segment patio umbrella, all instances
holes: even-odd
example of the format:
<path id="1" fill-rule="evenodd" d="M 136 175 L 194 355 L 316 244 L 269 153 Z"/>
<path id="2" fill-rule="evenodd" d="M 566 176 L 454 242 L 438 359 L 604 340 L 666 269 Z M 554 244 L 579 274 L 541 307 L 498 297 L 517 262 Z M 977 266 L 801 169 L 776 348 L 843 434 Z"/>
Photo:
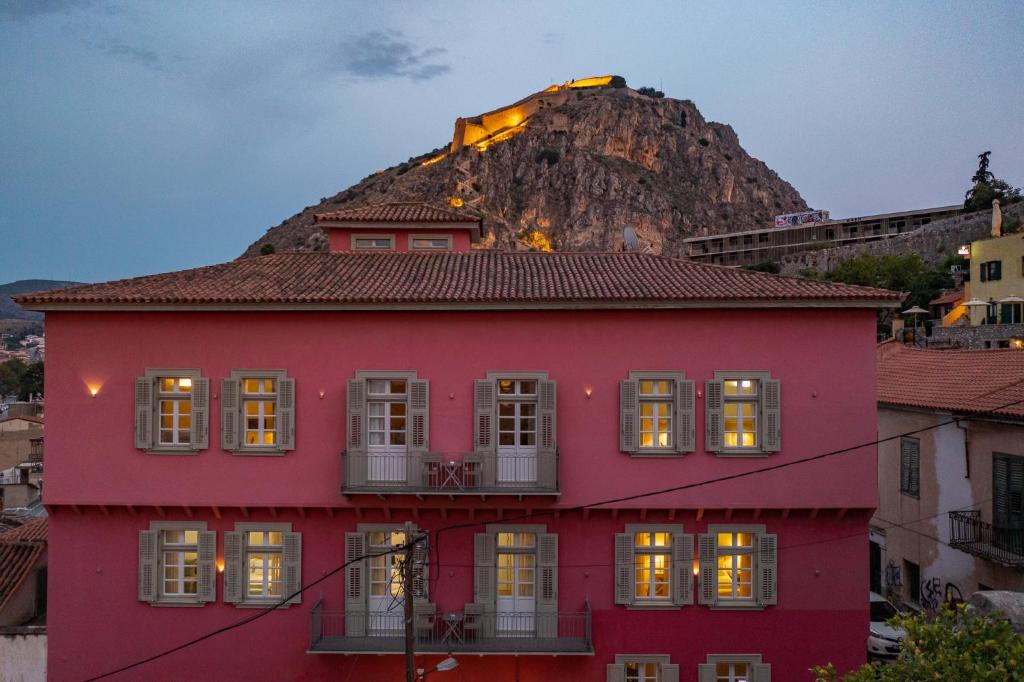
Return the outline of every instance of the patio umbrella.
<path id="1" fill-rule="evenodd" d="M 1024 303 L 1024 298 L 1019 297 L 1014 295 L 1011 295 L 1004 298 L 998 300 L 997 302 L 1001 304 L 1013 304 Z"/>
<path id="2" fill-rule="evenodd" d="M 929 311 L 925 310 L 918 306 L 915 306 L 911 308 L 903 311 L 902 314 L 907 315 L 907 314 L 914 315 L 923 314 L 927 314 Z"/>
<path id="3" fill-rule="evenodd" d="M 981 300 L 977 298 L 973 298 L 963 303 L 963 305 L 970 307 L 985 306 L 989 305 L 988 302 Z"/>

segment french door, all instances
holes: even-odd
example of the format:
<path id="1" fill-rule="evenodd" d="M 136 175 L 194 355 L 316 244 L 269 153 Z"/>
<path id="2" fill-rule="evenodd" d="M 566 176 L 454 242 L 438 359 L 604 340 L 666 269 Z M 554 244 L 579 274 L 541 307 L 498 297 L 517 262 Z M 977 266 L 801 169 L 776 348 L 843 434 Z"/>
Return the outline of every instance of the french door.
<path id="1" fill-rule="evenodd" d="M 537 403 L 533 401 L 499 402 L 498 408 L 499 426 L 499 436 L 497 452 L 497 479 L 499 483 L 528 483 L 537 481 Z"/>
<path id="2" fill-rule="evenodd" d="M 368 602 L 368 616 L 367 631 L 370 636 L 394 636 L 404 633 L 404 609 L 405 597 L 402 576 L 404 556 L 388 549 L 405 542 L 405 534 L 398 532 L 390 533 L 371 533 L 370 558 L 370 580 Z M 375 540 L 382 544 L 373 544 Z"/>
<path id="3" fill-rule="evenodd" d="M 368 480 L 374 482 L 396 482 L 405 481 L 407 477 L 406 416 L 406 403 L 398 401 L 378 401 L 370 400 L 368 404 L 369 423 L 367 453 L 367 472 Z"/>
<path id="4" fill-rule="evenodd" d="M 497 596 L 496 603 L 497 619 L 496 628 L 499 635 L 510 636 L 531 636 L 535 631 L 535 622 L 536 600 L 535 596 L 536 556 L 532 553 L 505 553 L 499 552 L 497 556 Z"/>

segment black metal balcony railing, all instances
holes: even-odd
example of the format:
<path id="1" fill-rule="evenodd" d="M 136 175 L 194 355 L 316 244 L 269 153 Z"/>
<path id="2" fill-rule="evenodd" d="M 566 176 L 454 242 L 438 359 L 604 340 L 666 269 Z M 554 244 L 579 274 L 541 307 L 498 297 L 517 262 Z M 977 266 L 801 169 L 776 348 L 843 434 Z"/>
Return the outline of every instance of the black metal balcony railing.
<path id="1" fill-rule="evenodd" d="M 434 453 L 428 454 L 375 452 L 363 453 L 342 452 L 342 493 L 440 494 L 453 495 L 479 494 L 558 494 L 557 467 L 558 451 L 537 454 L 472 453 L 450 456 Z"/>
<path id="2" fill-rule="evenodd" d="M 1009 566 L 1015 567 L 1024 566 L 1024 529 L 998 527 L 980 520 L 980 510 L 949 511 L 950 529 L 950 545 L 965 552 Z"/>
<path id="3" fill-rule="evenodd" d="M 435 614 L 417 613 L 415 620 L 416 651 L 420 653 L 519 653 L 563 655 L 585 655 L 593 653 L 590 606 L 586 603 L 582 611 L 561 613 L 469 613 Z M 309 653 L 398 653 L 404 651 L 403 618 L 399 609 L 397 613 L 352 613 L 324 610 L 321 599 L 311 611 L 311 637 Z"/>

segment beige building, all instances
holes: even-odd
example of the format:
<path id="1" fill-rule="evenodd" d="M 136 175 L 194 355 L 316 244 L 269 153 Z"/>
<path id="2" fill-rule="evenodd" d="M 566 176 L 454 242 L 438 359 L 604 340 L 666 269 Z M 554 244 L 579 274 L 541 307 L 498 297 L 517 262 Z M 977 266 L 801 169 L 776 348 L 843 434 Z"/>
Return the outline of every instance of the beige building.
<path id="1" fill-rule="evenodd" d="M 967 599 L 975 590 L 994 589 L 1024 590 L 1024 444 L 1024 353 L 1013 350 L 918 349 L 892 341 L 880 344 L 877 358 L 879 438 L 898 437 L 880 444 L 878 454 L 879 501 L 871 532 L 871 589 L 923 610 L 933 610 L 946 599 Z"/>
<path id="2" fill-rule="evenodd" d="M 971 306 L 970 314 L 971 325 L 988 324 L 1018 324 L 1022 322 L 1022 302 L 1011 302 L 1015 298 L 1024 299 L 1024 231 L 1013 234 L 972 242 L 970 246 L 970 279 L 966 287 L 968 299 L 976 299 L 986 302 L 989 306 Z"/>

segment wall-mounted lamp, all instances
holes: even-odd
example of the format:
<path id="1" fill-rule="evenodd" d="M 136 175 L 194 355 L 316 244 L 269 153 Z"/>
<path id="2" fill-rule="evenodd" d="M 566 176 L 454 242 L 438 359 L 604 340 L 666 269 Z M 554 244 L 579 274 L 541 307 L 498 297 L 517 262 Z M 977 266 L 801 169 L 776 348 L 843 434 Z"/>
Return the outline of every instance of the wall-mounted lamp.
<path id="1" fill-rule="evenodd" d="M 699 398 L 703 398 L 703 394 L 702 390 L 698 389 L 696 393 L 696 396 L 699 400 Z"/>
<path id="2" fill-rule="evenodd" d="M 693 568 L 692 568 L 694 577 L 699 575 L 699 560 L 695 559 L 694 558 L 693 564 Z"/>
<path id="3" fill-rule="evenodd" d="M 87 384 L 87 388 L 89 392 L 91 397 L 95 398 L 100 391 L 101 385 L 99 384 Z"/>
<path id="4" fill-rule="evenodd" d="M 591 387 L 585 387 L 584 392 L 585 398 L 589 400 L 592 396 L 593 390 Z"/>
<path id="5" fill-rule="evenodd" d="M 319 392 L 319 397 L 321 400 L 325 398 L 325 390 L 321 389 Z"/>
<path id="6" fill-rule="evenodd" d="M 218 559 L 216 563 L 218 573 L 223 573 L 225 569 L 225 563 L 223 559 Z"/>

